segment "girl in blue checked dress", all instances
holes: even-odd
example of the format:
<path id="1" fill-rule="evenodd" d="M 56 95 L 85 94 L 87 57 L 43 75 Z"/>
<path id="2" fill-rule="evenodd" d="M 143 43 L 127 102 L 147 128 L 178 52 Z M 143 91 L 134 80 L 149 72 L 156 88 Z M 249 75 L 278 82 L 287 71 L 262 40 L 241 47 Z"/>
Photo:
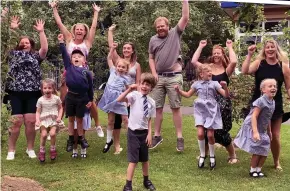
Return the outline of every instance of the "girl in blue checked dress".
<path id="1" fill-rule="evenodd" d="M 214 149 L 215 140 L 214 137 L 214 130 L 218 129 L 222 129 L 222 122 L 220 110 L 219 106 L 215 99 L 215 95 L 218 93 L 227 98 L 229 95 L 226 82 L 222 81 L 221 80 L 220 84 L 216 81 L 212 81 L 211 64 L 203 64 L 198 67 L 197 71 L 197 75 L 199 80 L 194 83 L 191 87 L 191 89 L 187 92 L 180 90 L 178 86 L 175 87 L 176 91 L 184 97 L 190 97 L 196 92 L 198 97 L 194 103 L 194 111 L 195 125 L 198 130 L 198 141 L 200 152 L 200 156 L 198 162 L 198 167 L 203 169 L 205 158 L 205 139 L 204 130 L 207 129 L 207 135 L 209 144 L 210 158 L 210 169 L 212 170 L 216 165 Z"/>
<path id="2" fill-rule="evenodd" d="M 103 154 L 104 153 L 108 152 L 113 142 L 112 136 L 114 127 L 115 114 L 119 114 L 122 115 L 122 120 L 126 127 L 128 123 L 128 111 L 126 106 L 124 103 L 116 101 L 119 96 L 123 91 L 129 84 L 129 78 L 127 75 L 129 64 L 123 59 L 119 59 L 115 69 L 112 59 L 112 55 L 118 44 L 114 43 L 109 52 L 107 60 L 110 70 L 110 76 L 107 83 L 102 97 L 98 104 L 98 107 L 105 112 L 108 113 L 107 139 L 106 144 L 103 150 Z"/>
<path id="3" fill-rule="evenodd" d="M 251 177 L 264 177 L 264 175 L 261 171 L 263 165 L 267 157 L 270 147 L 270 142 L 272 138 L 271 129 L 271 120 L 273 113 L 275 109 L 275 102 L 273 99 L 276 94 L 277 90 L 277 83 L 275 79 L 266 79 L 261 82 L 260 88 L 263 95 L 259 98 L 253 102 L 252 107 L 241 128 L 234 141 L 235 145 L 241 149 L 247 152 L 252 154 L 250 173 L 249 173 Z"/>

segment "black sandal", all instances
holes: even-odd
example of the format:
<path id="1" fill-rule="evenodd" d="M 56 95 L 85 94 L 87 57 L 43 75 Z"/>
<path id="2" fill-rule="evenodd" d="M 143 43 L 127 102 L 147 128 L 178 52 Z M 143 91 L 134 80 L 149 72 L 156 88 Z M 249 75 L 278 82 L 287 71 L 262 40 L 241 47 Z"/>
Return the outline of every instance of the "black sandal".
<path id="1" fill-rule="evenodd" d="M 103 149 L 103 153 L 107 153 L 112 145 L 113 143 L 113 139 L 110 139 L 112 140 L 108 143 L 106 143 L 105 147 Z"/>
<path id="2" fill-rule="evenodd" d="M 216 164 L 215 156 L 211 157 L 210 156 L 210 160 L 212 157 L 214 160 L 213 164 L 211 161 L 210 164 L 210 170 L 213 170 L 215 168 Z"/>
<path id="3" fill-rule="evenodd" d="M 206 157 L 205 155 L 205 157 L 199 156 L 198 164 L 198 168 L 203 168 L 204 166 L 205 161 Z M 204 159 L 203 163 L 200 164 L 200 159 Z"/>

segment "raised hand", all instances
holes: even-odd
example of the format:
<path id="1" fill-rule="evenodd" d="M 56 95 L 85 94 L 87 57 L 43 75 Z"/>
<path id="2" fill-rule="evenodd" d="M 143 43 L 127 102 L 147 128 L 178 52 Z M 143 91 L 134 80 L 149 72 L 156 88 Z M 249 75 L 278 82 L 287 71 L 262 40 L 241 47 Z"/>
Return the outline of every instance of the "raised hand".
<path id="1" fill-rule="evenodd" d="M 15 29 L 19 28 L 20 23 L 21 25 L 20 21 L 20 17 L 16 16 L 12 16 L 10 26 L 11 29 Z"/>
<path id="2" fill-rule="evenodd" d="M 201 40 L 199 44 L 199 47 L 204 48 L 207 44 L 207 40 Z"/>
<path id="3" fill-rule="evenodd" d="M 116 29 L 116 25 L 114 24 L 113 24 L 109 27 L 109 31 L 114 31 Z"/>
<path id="4" fill-rule="evenodd" d="M 111 48 L 116 49 L 118 47 L 118 43 L 116 43 L 114 42 Z"/>
<path id="5" fill-rule="evenodd" d="M 232 48 L 233 44 L 232 40 L 228 39 L 227 38 L 226 45 L 227 48 Z"/>
<path id="6" fill-rule="evenodd" d="M 56 8 L 58 4 L 57 5 L 57 1 L 53 1 L 50 3 L 48 4 L 52 7 L 50 8 Z"/>
<path id="7" fill-rule="evenodd" d="M 58 36 L 58 40 L 59 42 L 63 42 L 64 41 L 64 37 L 63 34 L 59 34 Z"/>
<path id="8" fill-rule="evenodd" d="M 251 57 L 253 55 L 256 49 L 256 45 L 252 45 L 248 47 L 248 53 Z"/>
<path id="9" fill-rule="evenodd" d="M 9 8 L 6 7 L 2 9 L 1 13 L 1 17 L 6 17 L 7 12 L 8 14 Z"/>
<path id="10" fill-rule="evenodd" d="M 138 87 L 138 85 L 137 84 L 133 84 L 129 86 L 130 91 L 136 90 Z"/>
<path id="11" fill-rule="evenodd" d="M 93 5 L 92 3 L 92 6 L 94 10 L 95 11 L 99 12 L 103 9 L 102 8 L 94 3 Z"/>
<path id="12" fill-rule="evenodd" d="M 36 25 L 34 25 L 34 28 L 39 32 L 43 32 L 44 30 L 44 26 L 45 22 L 43 20 L 39 19 L 37 20 L 36 21 Z"/>

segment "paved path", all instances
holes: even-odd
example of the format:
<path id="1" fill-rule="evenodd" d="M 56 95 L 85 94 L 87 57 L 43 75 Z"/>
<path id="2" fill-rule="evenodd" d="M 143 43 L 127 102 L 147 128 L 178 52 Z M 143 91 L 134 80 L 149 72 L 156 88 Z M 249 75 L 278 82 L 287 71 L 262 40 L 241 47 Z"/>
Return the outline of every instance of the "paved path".
<path id="1" fill-rule="evenodd" d="M 193 107 L 183 106 L 185 107 L 181 107 L 181 111 L 183 115 L 193 115 Z M 171 113 L 171 109 L 170 109 L 169 105 L 165 105 L 164 108 L 164 112 L 169 113 Z M 287 124 L 290 125 L 290 120 L 288 120 L 288 121 L 283 124 Z"/>

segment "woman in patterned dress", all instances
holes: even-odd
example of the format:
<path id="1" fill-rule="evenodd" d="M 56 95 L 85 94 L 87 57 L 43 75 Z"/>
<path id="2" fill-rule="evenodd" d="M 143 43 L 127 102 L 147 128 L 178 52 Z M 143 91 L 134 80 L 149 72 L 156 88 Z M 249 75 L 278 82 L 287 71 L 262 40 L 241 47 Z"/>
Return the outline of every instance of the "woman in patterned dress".
<path id="1" fill-rule="evenodd" d="M 7 83 L 7 88 L 9 92 L 9 97 L 12 110 L 12 125 L 9 129 L 8 150 L 7 160 L 13 160 L 15 155 L 16 143 L 19 136 L 21 126 L 24 122 L 25 128 L 25 133 L 27 140 L 27 148 L 26 152 L 30 158 L 37 158 L 34 149 L 35 135 L 36 105 L 38 98 L 41 97 L 40 85 L 41 79 L 41 74 L 40 63 L 45 59 L 48 49 L 48 44 L 44 29 L 44 21 L 38 19 L 34 27 L 39 33 L 41 47 L 39 51 L 35 51 L 35 43 L 30 37 L 21 37 L 19 42 L 15 49 L 10 52 L 8 61 L 9 67 Z M 18 28 L 20 22 L 19 17 L 12 17 L 10 28 L 13 30 Z"/>

